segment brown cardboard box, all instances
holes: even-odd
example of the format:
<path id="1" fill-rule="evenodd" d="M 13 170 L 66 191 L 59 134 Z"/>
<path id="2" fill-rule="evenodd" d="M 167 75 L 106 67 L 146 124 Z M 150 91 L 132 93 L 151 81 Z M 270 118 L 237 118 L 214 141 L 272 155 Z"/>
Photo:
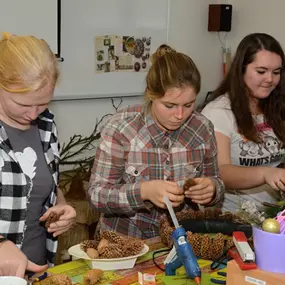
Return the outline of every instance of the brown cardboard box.
<path id="1" fill-rule="evenodd" d="M 285 274 L 278 274 L 260 270 L 261 269 L 251 270 L 241 270 L 235 260 L 234 260 L 227 262 L 227 279 L 226 284 L 229 285 L 249 285 L 253 284 L 258 285 L 285 285 Z"/>

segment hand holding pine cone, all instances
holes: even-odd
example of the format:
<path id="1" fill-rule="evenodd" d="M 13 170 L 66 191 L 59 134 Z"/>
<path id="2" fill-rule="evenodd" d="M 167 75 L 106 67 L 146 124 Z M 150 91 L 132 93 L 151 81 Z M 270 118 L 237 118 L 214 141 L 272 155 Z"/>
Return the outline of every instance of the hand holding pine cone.
<path id="1" fill-rule="evenodd" d="M 45 227 L 48 229 L 52 223 L 53 223 L 57 222 L 60 218 L 61 214 L 62 215 L 61 213 L 57 214 L 56 212 L 51 212 L 48 217 L 45 223 Z"/>

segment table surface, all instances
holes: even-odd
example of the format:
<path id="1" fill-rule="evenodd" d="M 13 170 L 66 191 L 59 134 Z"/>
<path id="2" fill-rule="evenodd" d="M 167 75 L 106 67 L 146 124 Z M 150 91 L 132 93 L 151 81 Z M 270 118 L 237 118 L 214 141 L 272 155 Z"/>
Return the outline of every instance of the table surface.
<path id="1" fill-rule="evenodd" d="M 184 268 L 182 267 L 178 269 L 175 276 L 165 276 L 164 272 L 159 269 L 154 263 L 152 259 L 153 253 L 155 251 L 166 247 L 161 242 L 159 238 L 155 238 L 146 241 L 146 244 L 150 247 L 150 251 L 143 256 L 138 258 L 135 267 L 131 269 L 118 270 L 112 271 L 105 271 L 103 276 L 100 281 L 95 284 L 98 285 L 138 285 L 138 272 L 145 273 L 151 273 L 156 275 L 156 285 L 196 285 L 195 282 L 186 276 Z M 83 276 L 86 271 L 90 269 L 84 260 L 80 259 L 80 260 L 73 261 L 59 265 L 49 269 L 49 272 L 58 274 L 63 273 L 72 278 L 73 284 L 82 284 Z M 212 271 L 210 267 L 211 261 L 198 259 L 198 262 L 200 266 L 202 274 L 201 285 L 212 285 L 210 279 L 214 277 L 218 279 L 225 280 L 225 277 L 217 276 L 217 271 Z M 163 269 L 163 262 L 167 254 L 159 256 L 155 259 L 157 264 L 159 264 Z M 219 271 L 224 271 L 227 269 L 223 269 Z"/>

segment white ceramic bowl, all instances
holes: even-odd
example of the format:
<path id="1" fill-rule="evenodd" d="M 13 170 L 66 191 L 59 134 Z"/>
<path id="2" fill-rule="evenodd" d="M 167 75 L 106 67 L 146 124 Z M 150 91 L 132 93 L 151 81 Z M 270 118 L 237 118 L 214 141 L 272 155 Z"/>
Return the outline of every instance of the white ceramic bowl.
<path id="1" fill-rule="evenodd" d="M 3 285 L 27 285 L 27 281 L 24 279 L 18 277 L 10 276 L 0 276 L 0 284 Z"/>
<path id="2" fill-rule="evenodd" d="M 138 257 L 142 256 L 148 252 L 149 248 L 145 243 L 143 249 L 137 255 L 126 257 L 121 258 L 105 259 L 93 259 L 89 258 L 87 254 L 82 250 L 80 248 L 80 244 L 76 244 L 78 245 L 73 246 L 68 250 L 69 254 L 77 259 L 84 259 L 87 264 L 88 264 L 90 268 L 95 269 L 93 268 L 104 270 L 111 270 L 126 269 L 133 268 L 135 264 Z"/>

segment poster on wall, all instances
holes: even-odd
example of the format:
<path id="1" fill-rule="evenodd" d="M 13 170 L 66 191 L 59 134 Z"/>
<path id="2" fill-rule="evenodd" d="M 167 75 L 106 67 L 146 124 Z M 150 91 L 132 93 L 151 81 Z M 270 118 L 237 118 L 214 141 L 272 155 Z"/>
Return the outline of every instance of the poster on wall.
<path id="1" fill-rule="evenodd" d="M 145 72 L 149 70 L 150 63 L 151 37 L 118 36 L 116 35 L 108 35 L 104 36 L 95 36 L 95 69 L 96 73 L 119 72 L 123 71 L 140 72 Z"/>

